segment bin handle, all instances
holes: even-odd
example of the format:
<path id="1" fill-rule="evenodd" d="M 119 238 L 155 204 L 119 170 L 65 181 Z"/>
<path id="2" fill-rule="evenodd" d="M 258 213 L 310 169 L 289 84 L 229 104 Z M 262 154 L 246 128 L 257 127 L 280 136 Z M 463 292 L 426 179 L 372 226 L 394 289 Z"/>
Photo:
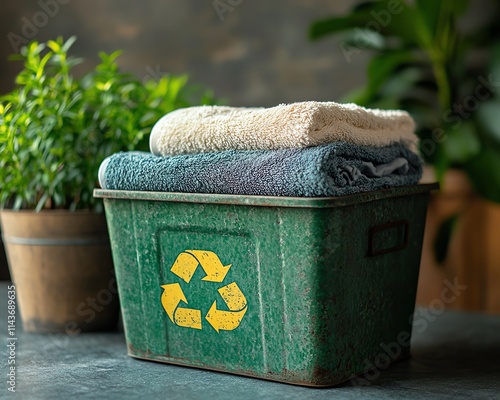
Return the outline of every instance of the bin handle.
<path id="1" fill-rule="evenodd" d="M 409 224 L 408 220 L 398 220 L 378 225 L 371 228 L 370 227 L 369 234 L 368 257 L 380 255 L 389 253 L 401 250 L 407 247 L 408 243 L 409 229 Z M 375 248 L 374 239 L 375 235 L 379 232 L 389 228 L 400 226 L 400 225 L 404 226 L 404 235 L 403 242 L 394 246 L 388 248 L 378 249 Z"/>

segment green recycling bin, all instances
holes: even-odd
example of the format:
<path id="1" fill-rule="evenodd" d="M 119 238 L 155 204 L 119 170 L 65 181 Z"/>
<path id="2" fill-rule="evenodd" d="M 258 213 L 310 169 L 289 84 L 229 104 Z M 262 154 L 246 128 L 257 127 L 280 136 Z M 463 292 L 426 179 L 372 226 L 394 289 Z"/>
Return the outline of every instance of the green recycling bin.
<path id="1" fill-rule="evenodd" d="M 304 198 L 95 190 L 95 196 L 104 199 L 129 355 L 138 358 L 232 373 L 308 386 L 330 386 L 338 384 L 366 371 L 380 359 L 394 361 L 409 357 L 409 346 L 426 212 L 430 191 L 438 187 L 435 183 L 387 189 L 334 198 Z"/>

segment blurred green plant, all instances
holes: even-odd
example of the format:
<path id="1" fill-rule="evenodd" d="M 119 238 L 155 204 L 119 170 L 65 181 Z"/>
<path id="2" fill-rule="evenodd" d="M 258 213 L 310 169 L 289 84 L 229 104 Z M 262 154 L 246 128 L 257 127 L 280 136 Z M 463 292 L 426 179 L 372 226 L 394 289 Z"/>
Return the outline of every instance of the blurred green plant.
<path id="1" fill-rule="evenodd" d="M 417 122 L 417 133 L 421 140 L 421 153 L 426 162 L 433 165 L 440 181 L 448 168 L 460 168 L 467 174 L 473 186 L 480 195 L 488 200 L 500 203 L 500 47 L 498 41 L 500 29 L 500 5 L 495 1 L 481 1 L 481 6 L 484 11 L 482 17 L 474 16 L 471 20 L 478 20 L 473 29 L 464 27 L 464 18 L 468 17 L 472 2 L 465 0 L 416 0 L 410 1 L 380 0 L 376 1 L 364 1 L 356 5 L 349 14 L 314 22 L 310 28 L 310 38 L 317 39 L 333 34 L 344 33 L 341 49 L 348 62 L 363 50 L 371 51 L 372 56 L 368 66 L 366 86 L 350 94 L 345 100 L 369 107 L 407 109 Z"/>
<path id="2" fill-rule="evenodd" d="M 85 209 L 102 210 L 102 204 L 92 196 L 93 189 L 98 186 L 97 177 L 100 164 L 104 158 L 118 151 L 143 150 L 148 149 L 148 136 L 155 122 L 163 115 L 173 110 L 196 104 L 214 104 L 215 100 L 210 92 L 189 84 L 187 76 L 164 75 L 157 80 L 151 79 L 141 82 L 129 74 L 121 73 L 116 61 L 121 52 L 99 54 L 101 61 L 94 70 L 80 79 L 72 77 L 72 68 L 83 60 L 69 56 L 68 52 L 77 38 L 73 37 L 66 41 L 61 38 L 45 43 L 32 42 L 21 50 L 21 54 L 12 58 L 24 61 L 24 68 L 17 76 L 15 90 L 0 97 L 0 206 L 16 209 L 34 209 L 38 211 L 45 208 Z"/>

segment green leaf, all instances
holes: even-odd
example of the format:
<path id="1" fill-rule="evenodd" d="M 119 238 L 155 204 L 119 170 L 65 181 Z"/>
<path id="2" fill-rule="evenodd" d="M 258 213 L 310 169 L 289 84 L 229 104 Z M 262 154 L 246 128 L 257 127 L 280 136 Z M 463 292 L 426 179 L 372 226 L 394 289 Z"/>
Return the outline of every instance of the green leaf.
<path id="1" fill-rule="evenodd" d="M 479 123 L 484 129 L 486 135 L 495 141 L 500 144 L 500 100 L 496 99 L 494 100 L 486 101 L 481 104 L 477 112 L 477 119 Z"/>
<path id="2" fill-rule="evenodd" d="M 374 26 L 380 28 L 380 32 L 383 36 L 397 38 L 402 42 L 404 47 L 417 43 L 423 43 L 421 42 L 429 36 L 424 28 L 425 26 L 419 13 L 416 7 L 405 1 L 394 2 L 393 0 L 383 0 L 376 2 L 373 8 L 370 12 L 371 22 Z"/>
<path id="3" fill-rule="evenodd" d="M 375 56 L 369 64 L 367 73 L 368 77 L 367 89 L 367 95 L 370 97 L 374 96 L 389 79 L 394 73 L 395 69 L 402 66 L 402 64 L 412 62 L 413 58 L 410 52 L 406 51 L 398 51 L 396 52 L 392 52 Z"/>
<path id="4" fill-rule="evenodd" d="M 334 17 L 314 22 L 310 27 L 309 32 L 309 39 L 315 40 L 328 35 L 352 29 L 357 26 L 363 26 L 371 20 L 369 12 L 366 10 L 359 10 L 348 15 L 339 17 Z"/>
<path id="5" fill-rule="evenodd" d="M 47 43 L 47 46 L 55 53 L 59 53 L 61 51 L 61 47 L 60 44 L 55 41 L 51 40 L 50 39 Z"/>
<path id="6" fill-rule="evenodd" d="M 119 50 L 115 51 L 109 55 L 109 60 L 110 60 L 114 62 L 117 58 L 123 54 L 123 52 L 122 50 Z"/>
<path id="7" fill-rule="evenodd" d="M 44 56 L 42 60 L 41 60 L 37 70 L 36 77 L 37 79 L 41 79 L 44 71 L 45 66 L 52 56 L 52 52 L 51 54 L 50 52 Z"/>
<path id="8" fill-rule="evenodd" d="M 470 5 L 470 0 L 454 0 L 449 2 L 449 4 L 452 8 L 452 10 L 455 16 L 459 16 L 464 14 L 468 9 Z"/>
<path id="9" fill-rule="evenodd" d="M 416 0 L 417 9 L 421 16 L 422 20 L 425 24 L 431 35 L 433 37 L 437 34 L 439 26 L 445 21 L 451 18 L 462 15 L 467 9 L 469 5 L 469 0 L 443 0 L 439 1 L 433 0 Z"/>
<path id="10" fill-rule="evenodd" d="M 49 197 L 49 193 L 47 192 L 45 192 L 41 197 L 36 206 L 35 211 L 37 211 L 38 212 L 42 210 Z"/>
<path id="11" fill-rule="evenodd" d="M 76 41 L 77 40 L 77 36 L 73 35 L 61 46 L 62 52 L 67 53 L 72 46 Z"/>
<path id="12" fill-rule="evenodd" d="M 496 44 L 492 46 L 491 53 L 491 59 L 489 69 L 489 71 L 491 75 L 491 79 L 495 82 L 499 82 L 500 80 L 500 44 L 496 43 Z M 494 94 L 496 98 L 500 98 L 500 94 L 498 90 L 494 90 Z"/>
<path id="13" fill-rule="evenodd" d="M 433 38 L 436 32 L 436 31 L 443 2 L 450 1 L 448 0 L 439 1 L 433 0 L 416 0 L 416 7 L 418 11 L 421 15 L 424 22 Z"/>
<path id="14" fill-rule="evenodd" d="M 465 165 L 465 169 L 476 191 L 483 197 L 493 202 L 500 203 L 500 150 L 490 146 L 488 147 L 483 147 L 481 151 L 477 156 L 470 160 Z"/>
<path id="15" fill-rule="evenodd" d="M 481 151 L 481 145 L 477 133 L 477 128 L 470 120 L 461 125 L 461 127 L 456 130 L 448 129 L 446 132 L 447 135 L 445 140 L 442 145 L 446 156 L 449 160 L 451 164 L 459 164 L 467 162 L 470 159 L 476 156 Z"/>
<path id="16" fill-rule="evenodd" d="M 354 29 L 344 41 L 345 44 L 352 47 L 360 49 L 383 50 L 386 48 L 386 39 L 380 34 L 376 32 L 368 30 L 361 30 Z"/>
<path id="17" fill-rule="evenodd" d="M 362 101 L 367 107 L 386 108 L 404 108 L 402 102 L 405 97 L 410 93 L 415 94 L 419 93 L 414 89 L 414 85 L 421 77 L 421 73 L 418 69 L 412 68 L 404 68 L 391 74 L 390 75 L 385 82 L 381 81 L 381 88 L 375 85 L 371 86 L 369 82 L 362 97 L 358 98 L 358 101 Z M 369 87 L 371 91 L 367 91 Z"/>
<path id="18" fill-rule="evenodd" d="M 344 103 L 355 103 L 362 106 L 370 106 L 370 104 L 366 99 L 366 91 L 365 87 L 360 87 L 355 89 L 354 89 L 347 93 L 341 97 L 340 101 Z"/>

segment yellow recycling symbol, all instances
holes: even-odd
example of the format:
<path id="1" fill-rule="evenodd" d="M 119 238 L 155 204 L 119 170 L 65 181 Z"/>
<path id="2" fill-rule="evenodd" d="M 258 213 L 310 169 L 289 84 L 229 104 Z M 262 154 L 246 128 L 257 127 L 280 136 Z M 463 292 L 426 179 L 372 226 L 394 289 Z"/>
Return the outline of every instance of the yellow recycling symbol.
<path id="1" fill-rule="evenodd" d="M 190 282 L 198 266 L 202 268 L 207 275 L 201 280 L 219 283 L 223 281 L 232 264 L 224 266 L 217 255 L 211 251 L 201 250 L 186 250 L 179 254 L 170 271 L 186 282 Z M 218 289 L 218 291 L 229 311 L 217 309 L 217 302 L 214 301 L 205 318 L 216 331 L 225 330 L 229 331 L 238 328 L 247 310 L 247 301 L 244 295 L 236 283 L 232 282 Z M 161 299 L 162 305 L 170 319 L 176 325 L 189 328 L 202 329 L 202 318 L 201 311 L 197 309 L 180 307 L 180 302 L 188 303 L 180 285 L 175 283 L 160 286 L 164 289 Z"/>

